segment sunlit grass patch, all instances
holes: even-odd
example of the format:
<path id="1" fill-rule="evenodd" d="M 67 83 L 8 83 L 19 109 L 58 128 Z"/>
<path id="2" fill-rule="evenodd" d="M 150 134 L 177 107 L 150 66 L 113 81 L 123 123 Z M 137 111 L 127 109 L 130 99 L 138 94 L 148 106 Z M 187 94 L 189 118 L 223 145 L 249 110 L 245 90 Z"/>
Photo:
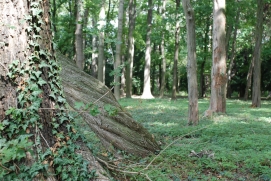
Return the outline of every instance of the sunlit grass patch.
<path id="1" fill-rule="evenodd" d="M 226 114 L 216 114 L 211 118 L 200 119 L 198 126 L 193 127 L 187 126 L 188 100 L 183 98 L 176 101 L 171 101 L 168 99 L 140 100 L 128 99 L 123 99 L 119 102 L 133 115 L 134 119 L 143 124 L 151 133 L 155 135 L 157 141 L 161 144 L 163 152 L 158 156 L 153 155 L 149 158 L 149 162 L 154 158 L 155 160 L 146 172 L 152 180 L 235 180 L 271 180 L 271 115 L 271 102 L 264 100 L 261 108 L 250 108 L 251 102 L 231 99 L 227 101 L 227 109 Z M 198 152 L 206 150 L 214 153 L 214 158 L 202 157 L 190 157 L 189 155 L 192 150 Z M 199 108 L 200 118 L 204 112 L 209 106 L 209 99 L 199 99 Z M 166 147 L 173 142 L 175 143 Z"/>

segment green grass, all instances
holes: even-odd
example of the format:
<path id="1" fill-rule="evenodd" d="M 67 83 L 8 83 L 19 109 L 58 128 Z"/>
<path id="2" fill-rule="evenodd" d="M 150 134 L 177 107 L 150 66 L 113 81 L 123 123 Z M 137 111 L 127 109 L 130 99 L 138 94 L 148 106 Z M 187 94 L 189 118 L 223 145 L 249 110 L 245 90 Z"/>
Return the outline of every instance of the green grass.
<path id="1" fill-rule="evenodd" d="M 120 103 L 125 109 L 131 113 L 134 119 L 142 124 L 154 135 L 163 149 L 174 141 L 179 138 L 176 142 L 163 151 L 159 156 L 154 155 L 139 161 L 135 159 L 138 163 L 134 167 L 125 168 L 131 171 L 138 171 L 144 168 L 155 158 L 155 160 L 143 173 L 148 175 L 151 180 L 160 181 L 172 180 L 176 181 L 181 180 L 271 180 L 271 101 L 262 101 L 262 107 L 257 109 L 250 107 L 251 102 L 246 102 L 238 100 L 227 100 L 227 113 L 224 115 L 216 115 L 211 119 L 200 119 L 199 126 L 187 126 L 188 99 L 180 99 L 173 101 L 166 99 L 141 100 L 137 99 L 121 99 Z M 204 157 L 200 158 L 196 157 L 189 157 L 191 150 L 198 152 L 202 150 L 207 150 L 214 153 L 214 158 L 210 158 Z M 209 100 L 200 98 L 199 103 L 200 118 L 209 106 Z M 146 176 L 130 175 L 129 180 L 146 180 Z"/>

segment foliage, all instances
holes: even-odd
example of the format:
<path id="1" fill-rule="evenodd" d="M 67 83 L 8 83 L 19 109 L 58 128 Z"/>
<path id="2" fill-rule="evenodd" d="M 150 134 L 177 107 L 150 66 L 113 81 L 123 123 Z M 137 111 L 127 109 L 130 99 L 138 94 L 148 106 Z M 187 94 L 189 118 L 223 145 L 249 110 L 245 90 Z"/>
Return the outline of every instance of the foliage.
<path id="1" fill-rule="evenodd" d="M 74 144 L 79 140 L 84 141 L 84 138 L 74 128 L 73 118 L 65 112 L 65 106 L 66 102 L 60 84 L 60 80 L 58 75 L 60 69 L 54 58 L 50 53 L 43 49 L 39 42 L 41 38 L 40 32 L 43 21 L 42 17 L 43 13 L 40 7 L 40 2 L 30 2 L 30 14 L 24 18 L 29 25 L 27 32 L 30 38 L 29 43 L 29 50 L 32 52 L 22 64 L 16 59 L 9 67 L 9 77 L 15 85 L 18 85 L 17 94 L 18 108 L 11 107 L 6 113 L 6 119 L 0 123 L 0 128 L 1 132 L 0 139 L 0 164 L 1 168 L 0 173 L 0 179 L 5 178 L 5 180 L 32 180 L 36 178 L 45 178 L 49 177 L 51 173 L 49 167 L 55 167 L 54 175 L 57 179 L 66 180 L 83 180 L 90 179 L 95 177 L 95 170 L 89 172 L 89 164 L 80 154 L 76 153 L 80 148 L 79 144 Z M 48 133 L 54 140 L 54 145 L 49 145 L 43 134 L 44 124 L 40 113 L 46 108 L 42 107 L 42 102 L 46 97 L 43 91 L 47 85 L 51 92 L 48 98 L 55 103 L 55 111 L 52 116 L 52 122 L 48 125 L 48 129 L 52 133 Z"/>
<path id="2" fill-rule="evenodd" d="M 152 132 L 160 143 L 165 150 L 160 155 L 142 159 L 138 158 L 134 160 L 135 164 L 124 161 L 118 165 L 127 164 L 121 169 L 125 170 L 140 171 L 147 175 L 152 180 L 254 180 L 271 180 L 271 158 L 270 151 L 271 145 L 269 138 L 271 133 L 270 118 L 270 101 L 264 101 L 261 109 L 256 109 L 250 108 L 250 103 L 238 100 L 227 100 L 227 114 L 223 115 L 215 115 L 212 120 L 204 118 L 200 120 L 200 124 L 195 127 L 187 126 L 187 106 L 188 102 L 186 98 L 172 102 L 168 99 L 142 100 L 136 99 L 122 99 L 120 102 L 127 110 L 131 112 L 134 118 L 141 123 Z M 203 157 L 189 157 L 191 150 L 198 152 L 202 150 L 214 152 L 214 158 Z M 199 99 L 199 106 L 201 115 L 207 109 L 209 104 L 207 99 Z M 146 180 L 145 176 L 132 175 L 127 172 L 125 175 L 133 180 Z M 157 157 L 148 168 L 144 170 L 147 166 L 155 157 Z M 174 141 L 177 141 L 166 149 L 165 148 Z"/>

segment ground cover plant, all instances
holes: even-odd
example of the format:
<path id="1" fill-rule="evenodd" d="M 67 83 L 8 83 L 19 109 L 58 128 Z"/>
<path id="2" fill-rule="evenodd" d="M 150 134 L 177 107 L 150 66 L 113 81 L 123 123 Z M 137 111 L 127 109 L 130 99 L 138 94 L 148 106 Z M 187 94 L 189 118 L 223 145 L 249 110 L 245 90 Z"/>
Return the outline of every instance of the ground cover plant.
<path id="1" fill-rule="evenodd" d="M 198 126 L 187 126 L 187 111 L 188 100 L 185 98 L 181 98 L 174 101 L 167 99 L 154 99 L 150 100 L 132 99 L 121 99 L 120 104 L 131 113 L 135 120 L 144 125 L 155 137 L 161 145 L 162 149 L 159 153 L 143 159 L 126 156 L 127 160 L 115 161 L 115 165 L 117 165 L 120 172 L 116 173 L 121 180 L 152 180 L 159 181 L 172 180 L 176 181 L 181 180 L 271 180 L 271 144 L 270 140 L 271 130 L 271 101 L 263 101 L 261 108 L 250 108 L 251 103 L 239 100 L 227 100 L 227 113 L 214 115 L 212 118 L 201 118 Z M 209 104 L 209 99 L 199 99 L 200 115 L 203 115 Z M 138 172 L 145 174 L 134 174 Z"/>

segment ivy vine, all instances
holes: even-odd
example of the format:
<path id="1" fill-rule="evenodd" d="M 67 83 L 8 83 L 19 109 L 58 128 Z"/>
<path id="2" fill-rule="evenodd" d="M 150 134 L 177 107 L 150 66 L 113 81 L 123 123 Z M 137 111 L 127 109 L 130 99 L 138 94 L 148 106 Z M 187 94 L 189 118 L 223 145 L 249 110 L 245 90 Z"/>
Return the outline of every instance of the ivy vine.
<path id="1" fill-rule="evenodd" d="M 29 49 L 32 53 L 27 58 L 25 62 L 21 62 L 15 59 L 10 66 L 8 76 L 17 86 L 17 107 L 13 107 L 6 111 L 6 119 L 0 123 L 0 179 L 5 178 L 5 180 L 32 180 L 35 178 L 46 178 L 52 176 L 61 180 L 88 180 L 95 177 L 95 170 L 89 172 L 89 164 L 81 155 L 76 153 L 81 147 L 75 143 L 79 140 L 84 142 L 84 139 L 74 128 L 72 117 L 64 111 L 66 102 L 63 93 L 59 77 L 59 67 L 54 57 L 46 50 L 42 49 L 40 42 L 42 38 L 40 34 L 43 22 L 43 10 L 40 8 L 41 0 L 31 1 L 29 13 L 25 18 L 29 25 L 26 30 L 29 36 Z M 40 114 L 41 110 L 47 108 L 42 108 L 43 94 L 43 90 L 44 86 L 48 86 L 50 93 L 49 98 L 56 103 L 53 118 L 51 123 L 52 127 L 52 133 L 54 141 L 54 145 L 49 145 L 41 131 L 45 127 L 42 123 Z M 50 171 L 49 167 L 53 167 L 55 172 Z"/>

